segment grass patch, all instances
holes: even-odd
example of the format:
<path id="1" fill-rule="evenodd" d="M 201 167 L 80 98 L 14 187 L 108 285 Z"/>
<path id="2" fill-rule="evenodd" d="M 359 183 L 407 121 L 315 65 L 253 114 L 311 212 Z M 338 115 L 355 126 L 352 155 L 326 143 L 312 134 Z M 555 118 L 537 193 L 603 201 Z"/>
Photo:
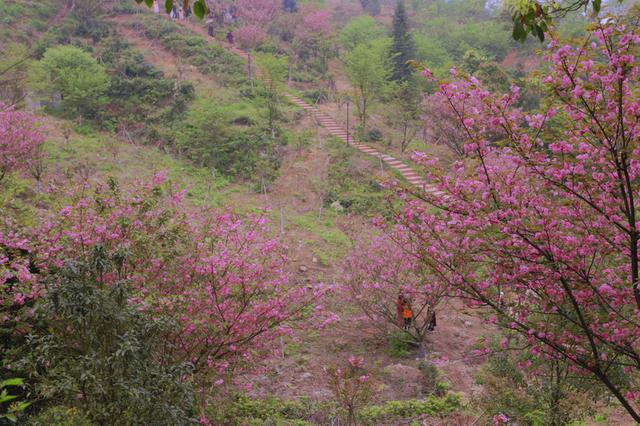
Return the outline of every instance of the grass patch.
<path id="1" fill-rule="evenodd" d="M 291 223 L 295 226 L 303 229 L 317 236 L 320 241 L 307 241 L 320 263 L 326 265 L 345 256 L 350 247 L 351 243 L 347 235 L 338 228 L 336 223 L 337 217 L 336 213 L 329 210 L 324 213 L 320 218 L 316 212 L 309 212 L 292 218 Z"/>

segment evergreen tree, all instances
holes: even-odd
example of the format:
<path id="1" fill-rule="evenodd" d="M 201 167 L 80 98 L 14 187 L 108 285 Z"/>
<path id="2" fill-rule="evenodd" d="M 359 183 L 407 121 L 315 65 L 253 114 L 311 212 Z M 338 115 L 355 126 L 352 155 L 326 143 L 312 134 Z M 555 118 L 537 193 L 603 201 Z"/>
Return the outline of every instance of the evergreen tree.
<path id="1" fill-rule="evenodd" d="M 397 81 L 407 80 L 412 74 L 412 69 L 406 62 L 415 58 L 415 47 L 409 28 L 408 20 L 403 0 L 398 0 L 394 14 L 392 35 L 393 39 L 393 43 L 391 48 L 391 52 L 393 56 L 393 63 L 394 67 L 391 79 Z"/>

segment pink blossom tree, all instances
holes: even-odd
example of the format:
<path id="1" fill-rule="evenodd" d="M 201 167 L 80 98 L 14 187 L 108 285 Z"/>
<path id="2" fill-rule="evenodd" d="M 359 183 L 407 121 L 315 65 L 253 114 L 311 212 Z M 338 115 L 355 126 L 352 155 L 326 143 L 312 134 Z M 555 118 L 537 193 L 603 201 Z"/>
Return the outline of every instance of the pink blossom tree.
<path id="1" fill-rule="evenodd" d="M 465 135 L 465 160 L 455 163 L 450 171 L 438 168 L 437 161 L 416 153 L 415 160 L 423 163 L 428 176 L 446 195 L 424 192 L 414 193 L 421 200 L 411 201 L 394 219 L 406 229 L 407 237 L 420 243 L 415 253 L 422 265 L 471 305 L 494 310 L 496 323 L 520 336 L 519 344 L 540 360 L 557 359 L 569 362 L 573 373 L 582 374 L 600 383 L 615 397 L 634 420 L 640 422 L 640 304 L 638 198 L 640 194 L 640 141 L 639 62 L 640 32 L 636 22 L 611 18 L 595 26 L 585 44 L 573 46 L 552 41 L 546 59 L 550 67 L 542 81 L 549 93 L 547 109 L 537 114 L 524 114 L 513 106 L 520 94 L 517 86 L 502 97 L 491 96 L 474 77 L 462 77 L 441 86 L 441 91 L 457 117 Z M 471 101 L 475 108 L 462 108 Z"/>
<path id="2" fill-rule="evenodd" d="M 326 35 L 330 33 L 332 28 L 330 20 L 330 15 L 328 11 L 324 10 L 317 10 L 309 13 L 303 17 L 303 25 L 304 29 L 310 33 L 318 35 Z"/>
<path id="3" fill-rule="evenodd" d="M 242 25 L 236 29 L 234 33 L 239 45 L 245 48 L 254 48 L 263 43 L 267 36 L 267 29 L 275 17 L 280 7 L 280 2 L 276 0 L 241 0 L 236 2 L 239 14 L 242 20 Z"/>
<path id="4" fill-rule="evenodd" d="M 9 173 L 21 170 L 27 170 L 31 164 L 37 147 L 43 143 L 45 139 L 44 135 L 38 128 L 38 123 L 36 117 L 30 112 L 19 111 L 0 103 L 0 182 Z"/>
<path id="5" fill-rule="evenodd" d="M 259 26 L 264 29 L 272 22 L 280 8 L 281 2 L 277 0 L 237 0 L 236 5 L 240 16 L 246 24 Z"/>
<path id="6" fill-rule="evenodd" d="M 134 187 L 131 192 L 121 193 L 113 184 L 111 188 L 96 188 L 92 197 L 83 196 L 61 210 L 42 230 L 38 249 L 43 270 L 58 267 L 68 259 L 88 260 L 93 250 L 103 250 L 118 258 L 118 271 L 100 276 L 98 280 L 107 286 L 124 279 L 130 282 L 137 294 L 130 301 L 145 310 L 172 318 L 179 326 L 179 332 L 165 338 L 180 349 L 176 357 L 193 365 L 200 382 L 220 385 L 232 379 L 235 374 L 250 367 L 250 360 L 257 355 L 268 355 L 272 352 L 274 338 L 290 331 L 294 322 L 308 316 L 306 308 L 323 294 L 322 288 L 297 284 L 287 270 L 286 246 L 268 236 L 267 223 L 263 217 L 241 218 L 229 212 L 202 211 L 190 210 L 182 200 L 184 192 L 165 184 L 163 176 L 156 176 L 152 183 Z"/>
<path id="7" fill-rule="evenodd" d="M 407 236 L 406 230 L 401 227 L 394 227 L 379 235 L 368 235 L 357 242 L 344 264 L 342 277 L 349 300 L 353 301 L 379 331 L 385 334 L 392 330 L 403 330 L 403 320 L 398 310 L 398 298 L 403 297 L 410 303 L 413 314 L 412 326 L 406 331 L 414 343 L 422 343 L 431 323 L 435 316 L 437 307 L 446 294 L 449 286 L 442 286 L 440 281 L 428 275 L 428 271 L 421 267 L 420 258 L 416 253 L 418 248 Z"/>
<path id="8" fill-rule="evenodd" d="M 366 372 L 364 358 L 351 355 L 343 366 L 333 365 L 325 369 L 325 374 L 327 383 L 333 394 L 336 402 L 341 410 L 346 425 L 350 426 L 358 424 L 357 418 L 360 410 L 370 401 L 373 396 L 374 392 L 373 382 Z"/>
<path id="9" fill-rule="evenodd" d="M 235 39 L 240 47 L 248 49 L 252 49 L 257 47 L 261 45 L 267 38 L 267 34 L 265 30 L 260 26 L 251 24 L 247 24 L 236 29 L 234 33 Z"/>
<path id="10" fill-rule="evenodd" d="M 464 148 L 466 135 L 455 111 L 452 109 L 448 99 L 443 93 L 438 92 L 431 95 L 425 96 L 423 103 L 423 114 L 422 118 L 424 127 L 424 135 L 427 141 L 434 144 L 443 145 L 450 149 L 457 157 L 461 157 L 465 156 Z M 465 109 L 470 106 L 464 105 Z"/>
<path id="11" fill-rule="evenodd" d="M 322 72 L 327 71 L 327 62 L 331 55 L 335 53 L 335 41 L 331 34 L 332 27 L 329 13 L 323 10 L 309 11 L 304 15 L 302 24 L 297 26 L 295 33 L 293 46 L 293 51 L 296 57 L 303 62 L 307 61 L 311 58 L 319 58 Z"/>

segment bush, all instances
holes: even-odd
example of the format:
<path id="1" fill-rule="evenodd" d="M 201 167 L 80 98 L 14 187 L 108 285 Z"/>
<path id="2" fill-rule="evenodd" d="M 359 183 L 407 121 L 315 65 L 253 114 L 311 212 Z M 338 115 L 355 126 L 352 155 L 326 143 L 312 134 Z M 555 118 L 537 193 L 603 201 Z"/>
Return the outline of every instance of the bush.
<path id="1" fill-rule="evenodd" d="M 369 130 L 366 136 L 366 140 L 373 142 L 378 142 L 382 140 L 383 139 L 383 135 L 381 131 L 376 128 L 372 128 L 374 129 Z"/>
<path id="2" fill-rule="evenodd" d="M 407 357 L 411 354 L 411 350 L 413 346 L 410 335 L 401 331 L 395 331 L 388 336 L 388 355 L 393 358 L 402 358 Z"/>
<path id="3" fill-rule="evenodd" d="M 273 142 L 264 131 L 264 123 L 255 120 L 260 115 L 254 106 L 245 102 L 222 105 L 213 99 L 200 99 L 187 112 L 185 118 L 177 125 L 175 148 L 197 164 L 208 167 L 213 167 L 218 171 L 228 176 L 261 181 L 264 179 L 268 182 L 275 178 L 279 163 L 273 148 Z"/>
<path id="4" fill-rule="evenodd" d="M 93 424 L 81 411 L 76 408 L 72 408 L 63 406 L 54 406 L 44 410 L 35 416 L 28 419 L 27 426 L 92 426 Z"/>
<path id="5" fill-rule="evenodd" d="M 303 93 L 303 97 L 308 101 L 313 104 L 317 103 L 320 104 L 328 101 L 329 96 L 326 89 L 315 89 L 313 90 L 308 90 Z"/>
<path id="6" fill-rule="evenodd" d="M 253 399 L 245 395 L 236 395 L 229 401 L 225 401 L 218 404 L 213 404 L 210 408 L 212 412 L 208 413 L 208 417 L 216 424 L 222 424 L 231 426 L 238 425 L 291 425 L 302 426 L 313 425 L 310 420 L 322 409 L 322 405 L 307 398 L 302 398 L 298 400 L 287 400 L 275 398 L 259 399 Z"/>
<path id="7" fill-rule="evenodd" d="M 108 88 L 108 76 L 104 67 L 100 64 L 88 53 L 77 47 L 71 46 L 59 46 L 47 49 L 43 57 L 34 68 L 32 78 L 37 83 L 38 87 L 52 93 L 57 92 L 62 96 L 61 107 L 64 113 L 71 117 L 79 116 L 89 118 L 95 118 L 101 107 L 107 100 L 105 93 Z"/>
<path id="8" fill-rule="evenodd" d="M 353 149 L 346 145 L 343 140 L 329 139 L 327 146 L 330 159 L 329 164 L 329 186 L 325 200 L 326 206 L 338 200 L 347 211 L 359 214 L 382 214 L 386 213 L 388 205 L 385 200 L 385 193 L 379 183 L 371 177 L 370 173 L 360 171 L 355 167 L 353 159 Z"/>
<path id="9" fill-rule="evenodd" d="M 448 383 L 440 381 L 440 372 L 436 366 L 423 360 L 419 363 L 418 368 L 423 373 L 422 382 L 422 391 L 427 394 L 433 394 L 440 397 L 445 396 L 449 388 Z"/>
<path id="10" fill-rule="evenodd" d="M 35 310 L 36 319 L 44 326 L 32 334 L 23 358 L 18 364 L 35 381 L 35 392 L 40 398 L 64 405 L 80 405 L 84 413 L 93 423 L 115 425 L 145 424 L 166 425 L 181 425 L 193 423 L 194 397 L 190 384 L 186 379 L 190 371 L 188 366 L 175 364 L 170 357 L 173 345 L 162 337 L 174 326 L 160 316 L 147 314 L 129 302 L 132 295 L 127 281 L 120 281 L 111 286 L 104 286 L 100 280 L 105 275 L 117 275 L 127 262 L 127 250 L 110 253 L 97 246 L 87 262 L 67 262 L 61 269 L 48 271 L 43 283 L 48 290 Z M 42 413 L 45 419 L 62 417 L 66 413 L 62 408 Z"/>
<path id="11" fill-rule="evenodd" d="M 430 396 L 422 400 L 388 401 L 382 405 L 366 407 L 360 412 L 360 419 L 364 425 L 376 425 L 394 422 L 395 425 L 400 419 L 404 425 L 408 420 L 415 419 L 423 415 L 436 416 L 445 416 L 455 412 L 463 408 L 460 396 L 451 393 L 441 398 Z"/>

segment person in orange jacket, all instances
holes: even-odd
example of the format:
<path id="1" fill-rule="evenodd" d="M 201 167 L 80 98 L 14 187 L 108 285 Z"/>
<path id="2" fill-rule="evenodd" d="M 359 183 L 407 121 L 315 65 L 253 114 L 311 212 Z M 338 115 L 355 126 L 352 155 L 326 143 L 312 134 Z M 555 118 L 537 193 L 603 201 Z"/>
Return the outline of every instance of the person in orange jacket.
<path id="1" fill-rule="evenodd" d="M 412 322 L 413 314 L 413 313 L 410 306 L 408 302 L 405 301 L 404 305 L 403 306 L 402 316 L 404 321 L 404 330 L 409 330 L 410 327 Z"/>

